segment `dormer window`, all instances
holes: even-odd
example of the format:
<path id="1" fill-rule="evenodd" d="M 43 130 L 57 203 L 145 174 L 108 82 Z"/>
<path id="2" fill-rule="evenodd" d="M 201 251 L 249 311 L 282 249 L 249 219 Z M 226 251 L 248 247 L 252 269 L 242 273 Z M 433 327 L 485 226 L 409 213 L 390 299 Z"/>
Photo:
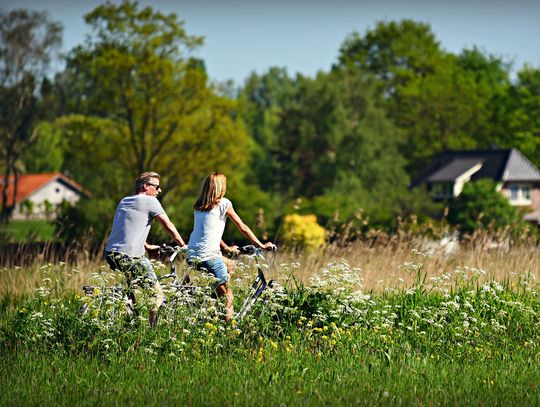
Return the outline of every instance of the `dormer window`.
<path id="1" fill-rule="evenodd" d="M 529 183 L 512 183 L 508 186 L 510 197 L 510 203 L 513 205 L 530 205 L 532 202 L 532 185 Z"/>

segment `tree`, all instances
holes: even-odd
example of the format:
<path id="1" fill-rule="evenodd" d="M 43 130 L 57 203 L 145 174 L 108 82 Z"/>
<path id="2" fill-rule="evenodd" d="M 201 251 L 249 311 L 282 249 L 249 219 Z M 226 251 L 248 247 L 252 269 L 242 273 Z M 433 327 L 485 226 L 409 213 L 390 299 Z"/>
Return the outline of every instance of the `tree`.
<path id="1" fill-rule="evenodd" d="M 363 37 L 357 31 L 347 37 L 340 49 L 337 67 L 347 66 L 371 73 L 375 76 L 384 97 L 391 97 L 399 87 L 406 86 L 412 79 L 432 74 L 443 53 L 429 25 L 406 19 L 400 22 L 378 22 L 373 30 L 368 30 Z"/>
<path id="2" fill-rule="evenodd" d="M 510 102 L 512 106 L 509 122 L 510 130 L 504 144 L 510 147 L 517 147 L 536 165 L 540 167 L 540 69 L 536 69 L 529 67 L 525 67 L 518 72 L 518 79 L 516 84 L 512 88 L 510 94 Z"/>
<path id="3" fill-rule="evenodd" d="M 279 173 L 280 165 L 280 150 L 278 144 L 277 127 L 280 122 L 283 112 L 289 109 L 295 102 L 297 82 L 289 77 L 285 68 L 271 67 L 266 73 L 259 75 L 252 73 L 241 90 L 240 97 L 242 108 L 242 117 L 246 124 L 247 130 L 254 140 L 252 147 L 250 167 L 254 178 L 258 181 L 258 185 L 265 191 L 275 191 L 280 189 L 280 178 L 275 175 Z"/>
<path id="4" fill-rule="evenodd" d="M 84 116 L 85 120 L 107 120 L 110 128 L 99 136 L 101 146 L 110 149 L 115 165 L 115 173 L 122 171 L 127 175 L 121 178 L 134 179 L 139 173 L 151 169 L 165 175 L 163 197 L 173 192 L 179 194 L 197 191 L 200 180 L 210 171 L 218 168 L 224 172 L 242 172 L 247 156 L 241 152 L 248 143 L 247 135 L 236 115 L 237 103 L 218 95 L 208 84 L 203 62 L 188 56 L 202 42 L 202 38 L 188 35 L 176 14 L 165 15 L 148 7 L 141 9 L 133 2 L 125 1 L 119 5 L 104 4 L 85 16 L 85 21 L 93 28 L 86 44 L 76 47 L 69 55 L 65 77 L 74 91 L 73 99 L 67 104 L 70 111 Z M 71 154 L 77 155 L 75 144 Z"/>
<path id="5" fill-rule="evenodd" d="M 264 165 L 271 165 L 273 182 L 262 187 L 281 196 L 283 210 L 287 210 L 287 203 L 303 196 L 302 211 L 315 212 L 326 221 L 338 207 L 343 207 L 342 216 L 346 218 L 362 207 L 377 211 L 383 206 L 387 217 L 399 193 L 405 192 L 408 180 L 403 168 L 405 162 L 399 150 L 400 134 L 376 103 L 375 87 L 372 76 L 366 73 L 359 75 L 358 70 L 345 67 L 330 73 L 319 72 L 313 79 L 299 75 L 293 81 L 282 71 L 274 69 L 261 77 L 251 77 L 247 84 L 246 117 L 248 128 L 254 129 L 257 144 L 268 148 L 270 152 Z"/>
<path id="6" fill-rule="evenodd" d="M 64 161 L 64 151 L 61 132 L 50 122 L 41 122 L 36 127 L 34 131 L 37 137 L 35 141 L 25 149 L 22 155 L 22 160 L 24 164 L 24 168 L 26 172 L 35 173 L 59 172 L 63 169 Z"/>
<path id="7" fill-rule="evenodd" d="M 348 37 L 341 48 L 337 68 L 345 66 L 358 70 L 358 75 L 363 75 L 365 71 L 373 73 L 380 91 L 380 104 L 385 108 L 394 124 L 403 131 L 402 151 L 408 161 L 407 168 L 409 174 L 414 175 L 427 164 L 433 154 L 446 149 L 486 148 L 506 137 L 508 127 L 503 103 L 509 87 L 509 65 L 499 58 L 484 55 L 476 49 L 465 50 L 458 56 L 442 51 L 429 26 L 409 20 L 398 22 L 382 22 L 362 36 L 356 33 Z"/>
<path id="8" fill-rule="evenodd" d="M 66 71 L 59 78 L 59 89 L 70 89 L 71 93 L 65 104 L 67 114 L 51 123 L 55 130 L 61 133 L 64 152 L 64 162 L 62 168 L 88 189 L 99 204 L 100 211 L 109 207 L 107 202 L 114 202 L 133 190 L 133 180 L 143 171 L 156 171 L 162 175 L 161 184 L 164 192 L 160 195 L 168 207 L 182 208 L 178 217 L 192 219 L 192 208 L 182 203 L 183 198 L 198 194 L 200 181 L 212 170 L 226 173 L 230 182 L 242 180 L 248 160 L 250 141 L 242 122 L 238 117 L 238 102 L 227 98 L 209 84 L 203 62 L 189 56 L 202 42 L 201 38 L 188 35 L 176 14 L 165 15 L 149 7 L 141 8 L 134 2 L 125 1 L 119 5 L 107 4 L 98 7 L 84 17 L 92 30 L 86 43 L 75 48 L 68 54 Z M 80 202 L 75 209 L 65 211 L 61 219 L 65 233 L 72 237 L 83 231 L 79 224 L 89 225 L 93 219 L 100 219 L 102 212 L 89 211 L 87 220 L 81 219 L 92 204 Z M 102 239 L 106 229 L 94 227 L 96 240 Z"/>
<path id="9" fill-rule="evenodd" d="M 35 139 L 34 124 L 39 112 L 39 101 L 37 95 L 50 62 L 61 43 L 62 28 L 60 23 L 51 21 L 46 13 L 22 10 L 14 10 L 7 14 L 0 12 L 0 105 L 0 137 L 2 141 L 2 155 L 4 171 L 3 177 L 2 206 L 0 217 L 1 221 L 6 222 L 11 215 L 14 205 L 9 205 L 9 194 L 11 194 L 11 202 L 15 202 L 18 186 L 18 178 L 21 165 L 20 160 L 24 151 Z M 13 174 L 13 188 L 9 188 L 9 181 Z"/>

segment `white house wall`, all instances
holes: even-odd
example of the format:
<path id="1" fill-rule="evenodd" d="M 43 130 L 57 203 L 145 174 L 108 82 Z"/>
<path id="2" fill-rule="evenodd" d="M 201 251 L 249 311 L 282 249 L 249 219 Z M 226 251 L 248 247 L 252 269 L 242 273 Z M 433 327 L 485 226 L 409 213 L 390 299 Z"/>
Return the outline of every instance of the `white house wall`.
<path id="1" fill-rule="evenodd" d="M 53 212 L 64 200 L 74 205 L 80 198 L 80 194 L 68 187 L 64 183 L 54 180 L 48 183 L 27 197 L 26 198 L 34 203 L 32 218 L 44 219 L 46 218 L 44 201 L 49 201 L 53 207 Z M 13 216 L 14 219 L 25 219 L 27 218 L 19 202 L 16 206 Z"/>

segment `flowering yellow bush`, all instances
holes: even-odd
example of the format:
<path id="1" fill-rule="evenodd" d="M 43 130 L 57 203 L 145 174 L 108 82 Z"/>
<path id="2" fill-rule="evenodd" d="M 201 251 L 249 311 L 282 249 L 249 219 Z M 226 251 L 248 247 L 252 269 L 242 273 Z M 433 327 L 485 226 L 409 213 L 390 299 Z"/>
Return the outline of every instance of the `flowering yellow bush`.
<path id="1" fill-rule="evenodd" d="M 286 244 L 296 247 L 305 249 L 309 251 L 318 249 L 324 244 L 326 235 L 325 229 L 317 223 L 316 215 L 305 215 L 291 214 L 285 216 L 283 228 L 283 239 Z"/>

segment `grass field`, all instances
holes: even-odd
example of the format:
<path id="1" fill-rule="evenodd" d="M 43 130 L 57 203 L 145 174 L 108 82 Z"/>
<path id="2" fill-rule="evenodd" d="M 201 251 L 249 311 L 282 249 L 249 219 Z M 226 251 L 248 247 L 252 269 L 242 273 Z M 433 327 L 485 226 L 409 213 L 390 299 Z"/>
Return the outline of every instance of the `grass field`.
<path id="1" fill-rule="evenodd" d="M 0 237 L 4 243 L 7 242 L 51 242 L 56 239 L 55 228 L 52 222 L 44 220 L 27 220 L 11 221 L 6 225 L 0 226 Z"/>
<path id="2" fill-rule="evenodd" d="M 267 293 L 266 304 L 257 303 L 249 317 L 237 323 L 223 324 L 222 306 L 203 292 L 194 304 L 181 301 L 175 313 L 163 313 L 156 330 L 148 329 L 144 300 L 139 318 L 125 316 L 123 305 L 113 302 L 99 308 L 94 305 L 84 317 L 77 312 L 83 300 L 79 286 L 88 281 L 110 283 L 118 277 L 96 264 L 52 264 L 26 269 L 1 269 L 0 334 L 0 405 L 92 405 L 143 404 L 156 405 L 378 405 L 540 405 L 540 317 L 539 256 L 537 248 L 523 247 L 509 251 L 493 250 L 461 251 L 455 258 L 423 253 L 407 247 L 375 250 L 358 245 L 355 250 L 330 248 L 311 257 L 283 253 L 276 260 L 280 285 Z M 239 265 L 233 282 L 237 307 L 245 295 L 254 270 L 248 263 Z"/>

